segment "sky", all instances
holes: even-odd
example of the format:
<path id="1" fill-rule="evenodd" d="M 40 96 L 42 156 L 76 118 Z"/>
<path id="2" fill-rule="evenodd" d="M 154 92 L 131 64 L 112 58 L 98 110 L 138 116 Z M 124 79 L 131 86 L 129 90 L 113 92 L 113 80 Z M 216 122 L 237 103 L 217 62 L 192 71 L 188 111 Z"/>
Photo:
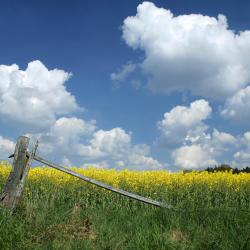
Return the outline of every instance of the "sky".
<path id="1" fill-rule="evenodd" d="M 85 1 L 35 1 L 1 1 L 0 15 L 0 159 L 6 160 L 9 154 L 13 152 L 18 136 L 25 135 L 39 140 L 38 154 L 48 159 L 64 165 L 85 167 L 90 165 L 107 168 L 143 170 L 166 169 L 172 171 L 183 169 L 202 169 L 224 163 L 241 168 L 250 165 L 250 68 L 250 1 L 168 0 L 160 1 L 113 0 Z"/>

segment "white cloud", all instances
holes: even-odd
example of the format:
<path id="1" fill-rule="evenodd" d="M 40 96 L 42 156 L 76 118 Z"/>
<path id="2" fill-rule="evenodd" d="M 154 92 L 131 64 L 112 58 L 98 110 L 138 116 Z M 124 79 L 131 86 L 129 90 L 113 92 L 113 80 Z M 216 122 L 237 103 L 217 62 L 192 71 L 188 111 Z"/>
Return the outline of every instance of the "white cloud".
<path id="1" fill-rule="evenodd" d="M 131 139 L 130 135 L 126 133 L 123 129 L 119 128 L 113 128 L 112 130 L 108 131 L 100 130 L 96 132 L 93 136 L 93 139 L 91 140 L 91 144 L 94 148 L 98 148 L 101 151 L 108 153 L 113 153 L 118 156 L 123 153 L 127 151 L 130 145 L 131 141 Z"/>
<path id="2" fill-rule="evenodd" d="M 218 151 L 220 147 L 221 151 L 222 150 L 226 149 L 223 147 L 228 146 L 237 146 L 238 142 L 238 139 L 231 135 L 231 134 L 223 132 L 220 132 L 217 130 L 215 128 L 212 134 L 212 143 L 214 146 L 215 148 L 216 146 Z"/>
<path id="3" fill-rule="evenodd" d="M 40 141 L 39 146 L 39 150 L 42 154 L 49 155 L 54 154 L 64 155 L 64 158 L 76 153 L 74 153 L 76 150 L 76 145 L 86 138 L 92 136 L 92 134 L 96 129 L 95 125 L 95 121 L 90 121 L 88 122 L 84 120 L 74 117 L 68 118 L 62 117 L 55 121 L 55 122 L 50 128 L 49 132 L 36 134 L 28 134 L 26 135 L 32 138 L 36 138 Z"/>
<path id="4" fill-rule="evenodd" d="M 243 89 L 242 89 L 235 93 L 232 97 L 228 98 L 222 110 L 221 111 L 222 116 L 226 118 L 231 119 L 240 123 L 241 122 L 249 122 L 250 116 L 250 111 L 249 113 L 250 105 L 250 86 L 247 87 Z"/>
<path id="5" fill-rule="evenodd" d="M 172 157 L 174 161 L 175 166 L 187 169 L 196 168 L 212 167 L 217 164 L 225 161 L 230 162 L 230 158 L 236 148 L 240 147 L 240 138 L 237 138 L 232 135 L 228 133 L 217 131 L 219 130 L 214 129 L 212 133 L 207 133 L 197 134 L 196 138 L 190 137 L 191 138 L 186 137 L 181 146 L 173 150 Z M 227 159 L 224 158 L 227 153 Z M 194 130 L 196 129 L 194 126 Z M 180 160 L 183 159 L 183 161 Z"/>
<path id="6" fill-rule="evenodd" d="M 90 159 L 101 158 L 109 156 L 115 159 L 118 159 L 122 157 L 129 150 L 131 141 L 130 135 L 126 133 L 123 129 L 119 128 L 114 128 L 108 131 L 100 130 L 99 130 L 94 133 L 89 145 L 78 145 L 78 150 L 79 154 Z"/>
<path id="7" fill-rule="evenodd" d="M 79 137 L 84 136 L 90 135 L 96 130 L 95 121 L 93 121 L 87 122 L 82 119 L 81 119 L 74 117 L 68 118 L 64 117 L 60 117 L 55 123 L 52 127 L 51 130 L 51 134 L 55 137 L 57 138 L 57 142 L 61 144 L 69 144 L 70 141 L 77 141 Z"/>
<path id="8" fill-rule="evenodd" d="M 14 153 L 15 145 L 15 143 L 8 139 L 4 138 L 1 135 L 0 137 L 0 160 L 6 160 L 10 154 Z"/>
<path id="9" fill-rule="evenodd" d="M 137 79 L 133 79 L 132 81 L 131 79 L 131 84 L 133 88 L 137 90 L 141 88 L 142 84 L 142 82 L 141 81 Z"/>
<path id="10" fill-rule="evenodd" d="M 238 151 L 234 154 L 234 156 L 233 165 L 238 167 L 239 168 L 243 167 L 250 166 L 250 152 Z"/>
<path id="11" fill-rule="evenodd" d="M 208 167 L 208 166 L 212 167 L 217 164 L 216 160 L 213 159 L 213 153 L 214 153 L 212 148 L 207 148 L 203 146 L 194 144 L 195 145 L 187 146 L 183 146 L 173 151 L 172 155 L 174 162 L 175 165 L 186 169 L 191 169 Z"/>
<path id="12" fill-rule="evenodd" d="M 33 134 L 27 135 L 33 138 L 38 138 L 40 142 L 39 147 L 39 153 L 48 157 L 53 157 L 57 156 L 56 160 L 65 165 L 72 165 L 73 160 L 78 159 L 83 166 L 97 166 L 117 168 L 145 169 L 162 168 L 163 166 L 156 160 L 150 156 L 150 147 L 144 144 L 132 144 L 131 133 L 127 133 L 121 128 L 114 128 L 110 130 L 96 130 L 95 121 L 88 122 L 74 117 L 70 118 L 63 117 L 58 119 L 47 133 Z"/>
<path id="13" fill-rule="evenodd" d="M 151 170 L 156 169 L 160 169 L 164 168 L 163 164 L 161 164 L 155 159 L 149 156 L 148 156 L 137 154 L 132 153 L 128 155 L 128 160 L 129 168 L 137 170 L 139 169 L 143 170 L 147 169 Z"/>
<path id="14" fill-rule="evenodd" d="M 101 162 L 89 163 L 85 163 L 82 165 L 81 166 L 81 167 L 86 168 L 91 167 L 100 168 L 104 169 L 102 168 L 108 168 L 106 169 L 110 168 L 114 168 L 114 164 L 113 166 L 108 163 L 105 161 L 99 161 Z M 115 166 L 119 166 L 117 163 Z M 123 164 L 122 167 L 124 166 Z"/>
<path id="15" fill-rule="evenodd" d="M 3 120 L 6 119 L 23 124 L 26 126 L 37 127 L 48 127 L 54 123 L 57 117 L 65 114 L 69 114 L 79 109 L 74 96 L 65 89 L 65 82 L 69 79 L 70 74 L 62 70 L 55 69 L 49 70 L 39 61 L 33 61 L 28 64 L 27 70 L 22 70 L 15 64 L 10 66 L 0 65 L 0 114 Z"/>
<path id="16" fill-rule="evenodd" d="M 240 142 L 241 146 L 240 150 L 236 152 L 233 156 L 234 157 L 233 161 L 233 165 L 238 166 L 236 167 L 241 167 L 250 166 L 250 131 L 243 134 L 245 135 L 241 138 Z"/>
<path id="17" fill-rule="evenodd" d="M 93 137 L 88 145 L 81 144 L 77 146 L 78 150 L 78 154 L 82 156 L 91 160 L 104 160 L 106 163 L 106 165 L 111 165 L 112 167 L 121 168 L 141 169 L 145 169 L 162 168 L 163 167 L 158 161 L 149 156 L 150 152 L 150 148 L 144 144 L 132 145 L 131 134 L 126 133 L 123 129 L 119 128 L 114 128 L 108 131 L 100 130 L 94 133 Z"/>
<path id="18" fill-rule="evenodd" d="M 66 117 L 62 115 L 72 115 L 73 112 L 80 109 L 77 104 L 74 96 L 65 89 L 65 82 L 69 79 L 70 74 L 62 70 L 55 69 L 49 70 L 39 61 L 34 61 L 29 63 L 26 70 L 22 70 L 15 64 L 10 66 L 0 65 L 0 113 L 1 119 L 12 123 L 17 127 L 24 125 L 28 136 L 33 139 L 37 138 L 40 142 L 38 152 L 47 157 L 63 164 L 70 165 L 77 160 L 91 161 L 90 164 L 101 165 L 108 167 L 127 168 L 134 166 L 139 169 L 157 167 L 161 167 L 160 163 L 149 155 L 150 151 L 149 147 L 145 145 L 133 145 L 131 138 L 131 133 L 127 133 L 121 128 L 114 128 L 110 130 L 97 130 L 95 121 L 88 121 L 75 117 Z M 111 75 L 114 81 L 123 81 L 137 66 L 129 62 L 116 74 Z M 14 149 L 14 143 L 7 139 L 0 137 L 0 157 L 6 158 Z"/>
<path id="19" fill-rule="evenodd" d="M 174 16 L 170 10 L 156 7 L 153 3 L 148 2 L 144 2 L 137 7 L 137 15 L 125 18 L 123 26 L 123 38 L 128 45 L 134 49 L 139 49 L 145 52 L 145 58 L 141 65 L 142 69 L 149 79 L 149 87 L 152 91 L 170 93 L 174 91 L 180 91 L 187 90 L 196 95 L 216 99 L 221 99 L 230 96 L 240 89 L 245 87 L 250 81 L 250 31 L 244 31 L 237 33 L 229 29 L 226 17 L 219 14 L 217 18 L 198 14 L 194 14 Z"/>
<path id="20" fill-rule="evenodd" d="M 181 106 L 177 106 L 172 109 L 164 114 L 164 119 L 158 122 L 158 128 L 161 133 L 159 140 L 159 144 L 164 146 L 173 147 L 182 143 L 184 138 L 190 139 L 199 139 L 201 135 L 203 135 L 207 128 L 207 126 L 202 122 L 209 117 L 212 111 L 211 107 L 210 107 L 208 102 L 204 100 L 198 100 L 191 103 L 189 107 Z"/>
<path id="21" fill-rule="evenodd" d="M 137 66 L 136 64 L 129 62 L 127 64 L 123 65 L 121 69 L 120 69 L 116 72 L 111 74 L 111 76 L 110 76 L 113 82 L 117 85 L 117 83 L 123 82 L 124 81 L 128 78 L 130 74 L 136 70 Z"/>
<path id="22" fill-rule="evenodd" d="M 172 157 L 174 166 L 188 169 L 193 168 L 202 168 L 214 165 L 221 160 L 224 155 L 231 153 L 240 145 L 239 139 L 228 133 L 219 131 L 213 128 L 213 132 L 209 132 L 210 127 L 205 122 L 211 115 L 212 109 L 207 101 L 203 100 L 198 100 L 191 103 L 189 107 L 183 106 L 177 106 L 164 114 L 164 119 L 158 123 L 158 129 L 160 130 L 161 134 L 158 140 L 159 145 L 172 150 Z"/>
<path id="23" fill-rule="evenodd" d="M 63 157 L 62 162 L 63 165 L 67 167 L 71 167 L 73 165 L 70 160 L 66 157 Z"/>
<path id="24" fill-rule="evenodd" d="M 240 145 L 241 138 L 237 138 L 232 135 L 228 133 L 217 131 L 219 130 L 214 129 L 212 133 L 204 133 L 199 135 L 195 138 L 188 138 L 186 137 L 183 141 L 182 145 L 173 150 L 172 154 L 172 158 L 174 162 L 175 166 L 180 167 L 185 169 L 198 168 L 212 167 L 217 164 L 225 161 L 225 154 L 229 154 L 228 157 L 230 157 Z M 228 162 L 233 159 L 228 158 L 227 161 Z"/>

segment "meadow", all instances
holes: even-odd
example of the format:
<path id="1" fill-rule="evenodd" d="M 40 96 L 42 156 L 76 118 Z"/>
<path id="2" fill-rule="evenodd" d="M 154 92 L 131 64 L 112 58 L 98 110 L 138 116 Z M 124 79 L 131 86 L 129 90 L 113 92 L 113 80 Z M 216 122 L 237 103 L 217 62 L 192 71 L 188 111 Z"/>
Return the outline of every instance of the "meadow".
<path id="1" fill-rule="evenodd" d="M 74 168 L 74 170 L 84 175 L 106 183 L 156 200 L 165 202 L 172 205 L 174 209 L 159 208 L 144 204 L 93 186 L 68 175 L 49 168 L 37 167 L 30 170 L 28 180 L 19 206 L 12 216 L 1 207 L 0 214 L 0 249 L 153 249 L 233 249 L 250 249 L 250 175 L 246 173 L 234 174 L 227 172 L 207 173 L 209 172 L 171 173 L 164 171 L 144 171 L 140 172 L 124 170 L 120 171 L 92 168 L 84 169 Z M 3 187 L 10 171 L 10 166 L 3 163 L 0 166 L 0 187 Z"/>

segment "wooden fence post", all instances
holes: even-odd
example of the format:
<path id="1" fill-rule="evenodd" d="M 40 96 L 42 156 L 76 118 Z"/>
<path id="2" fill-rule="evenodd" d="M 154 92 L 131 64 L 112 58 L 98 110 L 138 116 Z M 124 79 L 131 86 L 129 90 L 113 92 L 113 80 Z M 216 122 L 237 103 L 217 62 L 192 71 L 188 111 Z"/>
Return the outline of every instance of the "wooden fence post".
<path id="1" fill-rule="evenodd" d="M 20 183 L 22 179 L 27 163 L 28 159 L 27 155 L 27 151 L 29 143 L 29 138 L 24 136 L 20 136 L 18 139 L 15 149 L 15 150 L 12 169 L 6 183 L 3 191 L 1 195 L 0 196 L 0 204 L 12 210 L 15 208 L 19 199 L 20 195 L 18 191 Z"/>
<path id="2" fill-rule="evenodd" d="M 16 194 L 16 198 L 14 206 L 18 203 L 21 197 L 23 189 L 24 189 L 25 182 L 28 176 L 28 175 L 31 165 L 32 162 L 36 153 L 36 152 L 38 145 L 38 140 L 36 140 L 33 147 L 25 166 L 24 167 L 23 173 L 20 180 L 17 190 Z"/>

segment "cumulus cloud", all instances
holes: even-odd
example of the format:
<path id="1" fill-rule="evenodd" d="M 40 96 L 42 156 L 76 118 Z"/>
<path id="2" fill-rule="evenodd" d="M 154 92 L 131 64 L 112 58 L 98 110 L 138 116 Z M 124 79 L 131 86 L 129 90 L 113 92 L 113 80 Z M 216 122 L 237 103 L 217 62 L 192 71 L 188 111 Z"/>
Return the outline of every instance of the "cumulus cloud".
<path id="1" fill-rule="evenodd" d="M 12 141 L 8 139 L 4 138 L 1 135 L 0 137 L 0 160 L 5 160 L 7 159 L 9 155 L 13 153 L 15 148 L 15 143 Z"/>
<path id="2" fill-rule="evenodd" d="M 212 134 L 211 141 L 211 142 L 216 149 L 217 147 L 217 150 L 225 150 L 225 146 L 237 146 L 238 142 L 238 138 L 237 138 L 232 135 L 228 133 L 222 132 L 220 132 L 216 129 L 214 129 Z"/>
<path id="3" fill-rule="evenodd" d="M 164 114 L 164 118 L 158 124 L 158 129 L 160 130 L 161 134 L 160 138 L 158 139 L 158 143 L 163 146 L 174 147 L 181 144 L 186 137 L 189 140 L 195 140 L 199 139 L 201 135 L 203 135 L 207 128 L 207 126 L 202 122 L 210 116 L 212 109 L 207 101 L 202 99 L 192 102 L 189 107 L 183 106 L 177 106 L 172 109 Z"/>
<path id="4" fill-rule="evenodd" d="M 106 167 L 128 168 L 132 166 L 140 169 L 156 167 L 161 167 L 160 163 L 149 155 L 150 151 L 149 147 L 145 145 L 135 145 L 132 143 L 131 134 L 126 132 L 121 128 L 114 128 L 110 130 L 97 130 L 95 120 L 89 121 L 72 116 L 70 118 L 63 115 L 72 115 L 74 111 L 80 110 L 73 95 L 67 91 L 65 84 L 71 74 L 64 71 L 56 69 L 50 70 L 39 61 L 34 61 L 29 63 L 26 70 L 22 70 L 15 64 L 9 66 L 5 65 L 0 65 L 0 115 L 2 120 L 6 120 L 17 126 L 24 125 L 26 129 L 27 135 L 33 139 L 37 138 L 40 141 L 39 146 L 39 153 L 45 156 L 61 162 L 63 165 L 70 165 L 78 159 L 84 165 L 83 161 Z M 14 143 L 10 140 L 0 137 L 0 157 L 6 158 L 14 149 Z M 115 81 L 123 81 L 136 67 L 136 65 L 129 63 L 117 73 L 112 74 L 111 78 Z"/>
<path id="5" fill-rule="evenodd" d="M 214 128 L 212 132 L 208 132 L 211 128 L 206 124 L 206 120 L 211 116 L 212 109 L 207 101 L 203 100 L 198 100 L 193 102 L 188 106 L 177 106 L 164 114 L 164 118 L 158 124 L 158 128 L 161 133 L 157 144 L 164 148 L 172 150 L 171 155 L 174 166 L 187 169 L 194 168 L 202 168 L 212 166 L 218 163 L 224 155 L 226 153 L 231 153 L 239 147 L 240 139 L 228 133 L 219 131 Z"/>
<path id="6" fill-rule="evenodd" d="M 62 70 L 56 69 L 50 70 L 46 68 L 46 66 L 39 61 L 33 61 L 28 64 L 28 67 L 24 70 L 19 69 L 18 65 L 14 64 L 9 66 L 5 65 L 0 65 L 0 111 L 1 119 L 5 119 L 16 122 L 20 124 L 24 124 L 26 128 L 31 127 L 48 127 L 53 124 L 58 116 L 72 113 L 72 112 L 80 109 L 77 104 L 74 96 L 66 90 L 65 83 L 70 77 L 70 74 Z"/>
<path id="7" fill-rule="evenodd" d="M 235 93 L 232 97 L 228 98 L 222 110 L 221 111 L 221 115 L 226 118 L 229 119 L 233 120 L 240 123 L 241 122 L 248 122 L 250 118 L 250 111 L 249 113 L 250 105 L 250 86 L 247 87 L 243 89 L 242 89 Z"/>
<path id="8" fill-rule="evenodd" d="M 83 166 L 89 166 L 87 165 L 118 168 L 145 169 L 162 168 L 163 166 L 156 160 L 150 156 L 150 147 L 144 144 L 133 144 L 132 142 L 131 133 L 127 133 L 121 128 L 114 128 L 110 130 L 97 130 L 95 121 L 85 121 L 85 120 L 73 117 L 70 118 L 62 117 L 55 122 L 48 133 L 32 134 L 27 135 L 33 138 L 38 138 L 40 142 L 39 147 L 39 152 L 48 157 L 58 156 L 56 159 L 65 165 L 72 165 L 73 159 L 78 159 Z"/>
<path id="9" fill-rule="evenodd" d="M 130 76 L 139 68 L 139 64 L 131 63 L 133 62 L 128 62 L 128 63 L 124 65 L 119 69 L 118 68 L 117 72 L 113 72 L 110 76 L 113 83 L 113 85 L 115 88 L 119 88 L 120 87 L 122 83 L 128 82 L 133 88 L 137 90 L 141 88 L 142 86 L 142 81 L 138 79 L 134 79 Z"/>
<path id="10" fill-rule="evenodd" d="M 202 146 L 198 144 L 194 144 L 194 145 L 187 146 L 183 146 L 173 151 L 172 156 L 174 160 L 174 164 L 183 168 L 188 169 L 202 168 L 210 166 L 213 166 L 217 164 L 217 162 L 213 157 L 214 151 L 213 153 L 213 148 Z"/>
<path id="11" fill-rule="evenodd" d="M 104 161 L 109 163 L 109 165 L 112 165 L 111 162 L 115 163 L 115 167 L 120 168 L 144 169 L 161 168 L 163 167 L 158 161 L 149 156 L 150 150 L 148 146 L 144 144 L 133 145 L 131 140 L 131 134 L 126 133 L 123 129 L 119 128 L 114 128 L 108 131 L 101 130 L 97 131 L 93 134 L 93 137 L 88 145 L 78 145 L 78 152 L 80 156 L 90 159 L 106 160 Z"/>
<path id="12" fill-rule="evenodd" d="M 130 135 L 126 133 L 123 129 L 119 128 L 114 128 L 110 130 L 109 131 L 99 130 L 94 133 L 89 145 L 79 145 L 78 150 L 79 154 L 83 156 L 91 159 L 96 158 L 101 158 L 110 155 L 114 158 L 120 159 L 128 150 L 130 146 L 131 140 Z"/>
<path id="13" fill-rule="evenodd" d="M 220 14 L 217 18 L 198 14 L 181 15 L 175 16 L 170 10 L 156 7 L 153 3 L 148 2 L 144 2 L 137 7 L 137 15 L 125 18 L 123 25 L 123 38 L 129 47 L 135 49 L 139 49 L 145 52 L 145 57 L 140 67 L 148 77 L 148 86 L 152 91 L 159 92 L 171 93 L 175 91 L 189 91 L 195 95 L 201 96 L 214 99 L 222 99 L 232 95 L 237 91 L 245 87 L 250 81 L 250 31 L 247 30 L 237 33 L 229 29 L 226 17 Z"/>
<path id="14" fill-rule="evenodd" d="M 64 156 L 62 160 L 62 164 L 67 167 L 69 167 L 73 166 L 73 165 L 70 160 L 66 157 Z"/>
<path id="15" fill-rule="evenodd" d="M 247 151 L 237 151 L 234 155 L 233 165 L 242 168 L 240 167 L 245 167 L 250 165 L 250 153 L 249 151 L 245 152 Z"/>
<path id="16" fill-rule="evenodd" d="M 127 64 L 123 65 L 124 66 L 115 73 L 112 73 L 111 75 L 111 79 L 114 81 L 123 81 L 136 69 L 137 65 L 133 63 L 129 62 Z"/>
<path id="17" fill-rule="evenodd" d="M 233 156 L 233 165 L 240 167 L 250 166 L 250 131 L 247 132 L 243 134 L 245 135 L 240 139 L 241 146 L 240 150 L 236 152 Z"/>
<path id="18" fill-rule="evenodd" d="M 26 135 L 34 139 L 36 138 L 40 141 L 39 146 L 39 150 L 42 154 L 49 155 L 54 155 L 58 154 L 60 156 L 62 155 L 67 158 L 69 156 L 75 154 L 77 144 L 92 135 L 96 128 L 95 121 L 86 121 L 82 119 L 74 117 L 61 117 L 53 124 L 48 132 L 39 133 L 37 134 L 28 134 Z M 65 163 L 65 159 L 63 162 Z"/>
<path id="19" fill-rule="evenodd" d="M 64 117 L 60 117 L 55 123 L 52 127 L 51 130 L 50 134 L 56 137 L 58 143 L 68 145 L 70 141 L 77 141 L 79 137 L 91 135 L 95 130 L 96 128 L 95 123 L 97 123 L 93 120 L 88 122 L 82 119 L 81 119 L 74 117 L 68 118 Z"/>
<path id="20" fill-rule="evenodd" d="M 128 156 L 128 162 L 129 168 L 137 170 L 147 170 L 145 169 L 151 170 L 158 169 L 162 169 L 165 167 L 164 165 L 159 163 L 156 159 L 152 158 L 152 157 L 139 154 L 134 154 L 133 152 L 129 155 Z"/>
<path id="21" fill-rule="evenodd" d="M 237 138 L 232 135 L 228 133 L 218 131 L 218 130 L 214 129 L 212 133 L 204 133 L 193 140 L 192 139 L 187 142 L 187 137 L 183 141 L 183 145 L 173 150 L 172 154 L 172 158 L 174 162 L 175 166 L 186 169 L 193 169 L 197 168 L 199 169 L 207 167 L 212 167 L 217 164 L 225 160 L 223 158 L 228 152 L 231 156 L 236 148 L 237 149 L 240 145 L 240 138 Z M 228 162 L 233 159 L 227 159 Z"/>
<path id="22" fill-rule="evenodd" d="M 126 133 L 123 129 L 119 128 L 114 128 L 109 131 L 100 130 L 96 132 L 93 136 L 93 138 L 91 141 L 91 145 L 95 148 L 97 148 L 104 152 L 110 153 L 114 152 L 113 153 L 118 156 L 124 153 L 124 151 L 126 152 L 131 142 L 131 138 L 129 134 Z"/>

